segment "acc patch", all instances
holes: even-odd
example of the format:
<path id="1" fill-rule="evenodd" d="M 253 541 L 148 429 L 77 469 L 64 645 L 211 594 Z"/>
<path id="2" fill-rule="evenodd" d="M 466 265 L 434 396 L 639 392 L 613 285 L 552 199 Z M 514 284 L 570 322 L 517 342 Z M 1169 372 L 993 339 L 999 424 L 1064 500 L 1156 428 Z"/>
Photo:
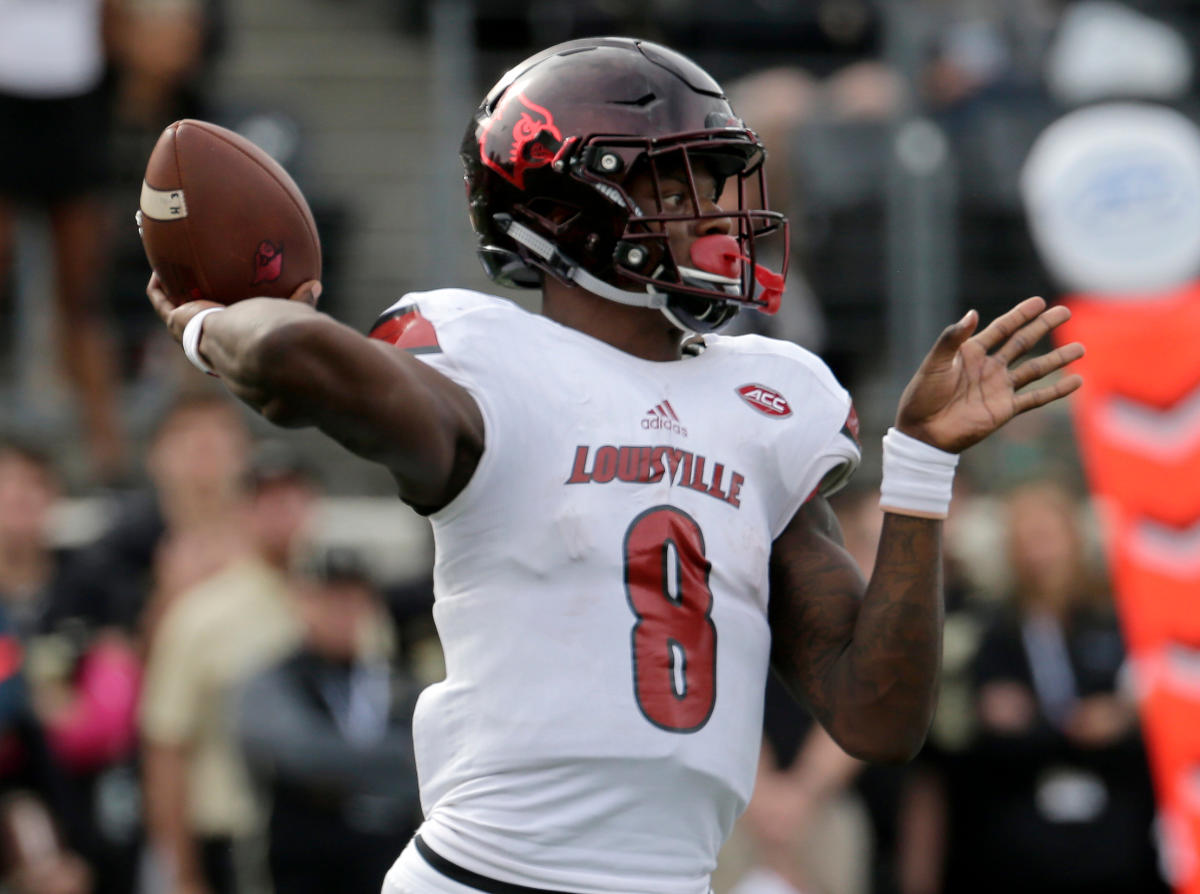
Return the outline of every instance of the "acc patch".
<path id="1" fill-rule="evenodd" d="M 780 393 L 773 389 L 757 383 L 750 383 L 737 388 L 736 392 L 743 401 L 756 410 L 768 416 L 779 418 L 790 416 L 792 412 L 787 401 Z"/>

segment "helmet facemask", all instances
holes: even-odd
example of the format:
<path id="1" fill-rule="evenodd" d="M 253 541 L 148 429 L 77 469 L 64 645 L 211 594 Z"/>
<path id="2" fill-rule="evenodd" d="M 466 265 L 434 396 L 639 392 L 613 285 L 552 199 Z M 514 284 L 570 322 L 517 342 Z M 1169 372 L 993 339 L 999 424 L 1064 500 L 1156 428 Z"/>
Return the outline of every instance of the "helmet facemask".
<path id="1" fill-rule="evenodd" d="M 589 162 L 574 166 L 572 175 L 592 184 L 625 210 L 624 223 L 613 250 L 612 275 L 604 278 L 625 289 L 631 288 L 664 298 L 661 307 L 678 327 L 695 332 L 715 331 L 747 305 L 773 314 L 778 306 L 788 255 L 787 223 L 783 216 L 766 208 L 761 198 L 766 195 L 762 148 L 751 132 L 718 130 L 658 139 L 596 137 L 580 153 Z M 767 269 L 759 262 L 765 237 L 779 249 L 784 269 L 779 275 Z M 604 169 L 616 169 L 606 177 Z"/>

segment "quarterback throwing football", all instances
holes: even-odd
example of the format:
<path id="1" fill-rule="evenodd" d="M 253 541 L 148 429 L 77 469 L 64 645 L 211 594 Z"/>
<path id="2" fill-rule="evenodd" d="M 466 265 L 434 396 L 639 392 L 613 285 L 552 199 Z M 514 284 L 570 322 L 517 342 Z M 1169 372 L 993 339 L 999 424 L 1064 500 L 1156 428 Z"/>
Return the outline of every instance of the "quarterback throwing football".
<path id="1" fill-rule="evenodd" d="M 764 683 L 772 667 L 848 753 L 870 761 L 904 761 L 920 748 L 932 715 L 941 644 L 940 534 L 958 453 L 1020 413 L 1063 397 L 1080 386 L 1077 375 L 1019 391 L 1082 355 L 1079 344 L 1021 361 L 1021 356 L 1069 314 L 1032 297 L 978 332 L 975 311 L 944 330 L 907 388 L 884 444 L 883 506 L 887 512 L 875 570 L 867 582 L 844 550 L 826 499 L 858 463 L 857 421 L 848 395 L 817 357 L 787 342 L 715 334 L 739 309 L 775 310 L 784 276 L 760 263 L 765 240 L 786 240 L 786 221 L 765 208 L 761 143 L 731 110 L 718 84 L 690 60 L 662 46 L 627 38 L 572 41 L 537 54 L 507 73 L 480 105 L 463 143 L 470 213 L 487 270 L 498 283 L 542 288 L 541 316 L 489 295 L 452 288 L 406 296 L 383 314 L 369 339 L 313 309 L 318 284 L 302 286 L 292 301 L 253 298 L 222 310 L 205 301 L 173 306 L 153 278 L 148 294 L 169 327 L 236 395 L 282 426 L 313 426 L 393 472 L 403 500 L 430 517 L 436 535 L 435 618 L 446 656 L 447 678 L 423 692 L 413 724 L 425 822 L 387 877 L 387 894 L 553 891 L 580 894 L 705 894 L 719 848 L 751 795 L 759 749 Z"/>

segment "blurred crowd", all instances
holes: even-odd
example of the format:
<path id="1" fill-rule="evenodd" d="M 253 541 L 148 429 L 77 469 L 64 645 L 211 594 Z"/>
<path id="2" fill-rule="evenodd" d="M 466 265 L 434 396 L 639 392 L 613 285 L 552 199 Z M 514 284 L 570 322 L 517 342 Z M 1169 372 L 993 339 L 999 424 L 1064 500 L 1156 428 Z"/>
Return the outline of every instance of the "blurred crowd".
<path id="1" fill-rule="evenodd" d="M 326 473 L 283 443 L 265 442 L 238 406 L 203 383 L 164 339 L 141 294 L 148 272 L 127 211 L 160 128 L 180 116 L 217 117 L 208 79 L 227 35 L 229 10 L 216 0 L 0 0 L 0 339 L 0 382 L 16 392 L 0 432 L 0 889 L 18 894 L 372 892 L 420 819 L 408 726 L 417 692 L 438 673 L 427 580 L 382 581 L 361 552 L 315 544 L 311 518 Z M 1120 635 L 1067 418 L 1049 413 L 1016 422 L 966 462 L 948 529 L 946 634 L 941 702 L 925 752 L 908 768 L 863 767 L 840 752 L 786 693 L 770 687 L 756 796 L 722 856 L 715 890 L 751 894 L 1151 893 L 1161 889 L 1151 788 Z M 475 4 L 481 58 L 505 58 L 582 33 L 639 32 L 693 54 L 728 85 L 736 108 L 769 144 L 773 194 L 795 222 L 790 295 L 768 331 L 824 353 L 852 392 L 874 388 L 883 355 L 888 129 L 900 115 L 927 114 L 946 131 L 959 171 L 957 301 L 989 313 L 1026 293 L 1055 294 L 1026 234 L 1016 179 L 1032 138 L 1062 110 L 1103 98 L 1138 96 L 1192 113 L 1192 57 L 1200 22 L 1191 4 L 964 0 L 907 4 L 918 52 L 907 62 L 890 41 L 897 4 L 836 0 L 799 4 L 690 2 L 540 4 L 513 1 Z M 17 220 L 44 228 L 53 283 L 53 330 L 80 437 L 51 444 L 24 403 L 15 349 L 28 335 L 12 298 L 36 276 L 21 249 Z M 870 449 L 858 485 L 835 501 L 850 551 L 869 572 L 880 522 Z M 100 492 L 113 508 L 95 533 L 63 547 L 62 511 L 75 497 Z M 147 379 L 157 387 L 152 412 L 133 418 L 123 397 Z M 399 26 L 420 35 L 431 3 L 398 3 Z M 864 431 L 887 426 L 864 406 Z"/>
<path id="2" fill-rule="evenodd" d="M 420 820 L 409 724 L 422 670 L 405 661 L 404 637 L 419 638 L 433 597 L 427 584 L 397 592 L 382 590 L 361 553 L 341 547 L 315 547 L 311 542 L 313 512 L 320 491 L 316 474 L 281 443 L 252 444 L 243 411 L 222 395 L 204 394 L 181 399 L 162 417 L 146 456 L 150 485 L 126 495 L 100 535 L 65 551 L 51 540 L 53 511 L 61 496 L 54 466 L 45 453 L 14 440 L 0 444 L 0 882 L 12 892 L 184 892 L 217 894 L 276 890 L 372 892 Z"/>

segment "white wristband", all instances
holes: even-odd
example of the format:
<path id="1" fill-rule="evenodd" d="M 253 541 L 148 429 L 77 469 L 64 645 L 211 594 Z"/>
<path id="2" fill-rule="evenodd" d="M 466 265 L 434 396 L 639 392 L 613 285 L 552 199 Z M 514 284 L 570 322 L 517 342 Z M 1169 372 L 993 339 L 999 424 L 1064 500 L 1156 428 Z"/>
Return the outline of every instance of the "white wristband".
<path id="1" fill-rule="evenodd" d="M 213 376 L 217 375 L 199 353 L 199 345 L 202 334 L 203 322 L 208 315 L 225 310 L 225 307 L 210 307 L 198 312 L 188 321 L 183 332 L 181 341 L 185 355 L 192 364 L 206 374 Z"/>
<path id="2" fill-rule="evenodd" d="M 943 519 L 947 517 L 958 455 L 944 451 L 890 428 L 883 439 L 882 482 L 880 489 L 880 506 L 884 511 L 927 518 Z"/>

